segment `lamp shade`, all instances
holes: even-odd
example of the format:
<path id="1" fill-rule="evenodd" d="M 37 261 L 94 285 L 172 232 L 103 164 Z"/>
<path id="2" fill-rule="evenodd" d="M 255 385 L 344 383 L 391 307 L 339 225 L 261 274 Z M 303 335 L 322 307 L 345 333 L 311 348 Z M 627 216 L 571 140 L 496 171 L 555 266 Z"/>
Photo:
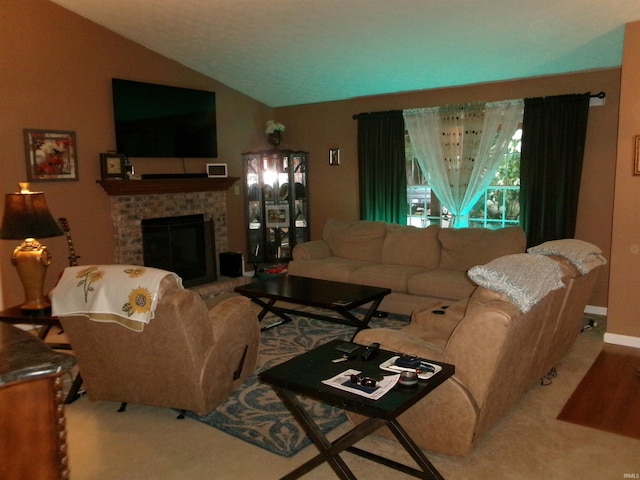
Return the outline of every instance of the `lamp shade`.
<path id="1" fill-rule="evenodd" d="M 23 240 L 26 238 L 44 238 L 64 235 L 63 232 L 53 218 L 47 206 L 43 192 L 29 192 L 27 193 L 16 193 L 6 194 L 5 199 L 5 206 L 2 224 L 0 231 L 0 238 L 4 239 Z"/>

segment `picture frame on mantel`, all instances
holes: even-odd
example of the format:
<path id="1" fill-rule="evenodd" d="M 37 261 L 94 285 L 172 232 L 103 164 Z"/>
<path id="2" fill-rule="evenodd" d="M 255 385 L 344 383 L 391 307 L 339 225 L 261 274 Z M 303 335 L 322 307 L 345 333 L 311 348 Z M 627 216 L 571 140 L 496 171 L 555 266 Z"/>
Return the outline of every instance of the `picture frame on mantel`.
<path id="1" fill-rule="evenodd" d="M 27 178 L 29 182 L 63 181 L 75 181 L 79 180 L 78 169 L 76 136 L 74 131 L 50 130 L 23 129 L 27 172 Z"/>
<path id="2" fill-rule="evenodd" d="M 640 175 L 640 135 L 636 135 L 635 138 L 635 152 L 634 171 L 634 175 Z"/>
<path id="3" fill-rule="evenodd" d="M 114 152 L 100 153 L 100 165 L 101 177 L 103 180 L 112 179 L 128 179 L 127 166 L 127 158 L 125 155 Z"/>

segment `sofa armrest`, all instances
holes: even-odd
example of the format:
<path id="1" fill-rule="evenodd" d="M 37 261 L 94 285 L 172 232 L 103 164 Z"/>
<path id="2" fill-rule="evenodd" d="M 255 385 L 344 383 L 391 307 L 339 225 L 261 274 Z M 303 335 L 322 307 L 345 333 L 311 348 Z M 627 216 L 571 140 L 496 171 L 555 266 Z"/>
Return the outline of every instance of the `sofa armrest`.
<path id="1" fill-rule="evenodd" d="M 329 244 L 323 240 L 313 240 L 315 241 L 304 242 L 296 245 L 293 250 L 293 260 L 315 260 L 327 258 L 331 255 L 331 250 Z"/>
<path id="2" fill-rule="evenodd" d="M 380 343 L 380 348 L 390 351 L 418 356 L 422 358 L 437 361 L 443 361 L 444 357 L 444 352 L 442 348 L 432 343 L 426 342 L 409 334 L 402 329 L 398 330 L 385 328 L 373 328 L 369 329 L 364 329 L 358 332 L 354 339 L 354 342 L 363 345 L 368 345 L 374 342 Z"/>

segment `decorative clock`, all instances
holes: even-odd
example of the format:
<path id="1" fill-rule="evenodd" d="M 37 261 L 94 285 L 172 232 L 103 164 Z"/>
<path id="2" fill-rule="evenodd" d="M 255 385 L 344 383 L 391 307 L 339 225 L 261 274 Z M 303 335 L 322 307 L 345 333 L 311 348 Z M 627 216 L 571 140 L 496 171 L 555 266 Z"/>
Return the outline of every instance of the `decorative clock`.
<path id="1" fill-rule="evenodd" d="M 101 175 L 102 179 L 127 179 L 126 162 L 127 156 L 115 153 L 100 153 L 100 159 Z"/>

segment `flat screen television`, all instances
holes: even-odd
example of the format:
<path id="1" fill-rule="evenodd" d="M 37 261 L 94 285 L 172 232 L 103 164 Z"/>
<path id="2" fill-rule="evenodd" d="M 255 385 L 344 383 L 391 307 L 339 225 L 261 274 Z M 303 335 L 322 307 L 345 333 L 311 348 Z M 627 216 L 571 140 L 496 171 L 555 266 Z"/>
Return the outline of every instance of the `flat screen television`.
<path id="1" fill-rule="evenodd" d="M 215 93 L 206 91 L 139 82 L 113 78 L 112 83 L 116 144 L 118 153 L 131 157 L 152 157 L 213 158 L 217 157 L 216 112 Z"/>

